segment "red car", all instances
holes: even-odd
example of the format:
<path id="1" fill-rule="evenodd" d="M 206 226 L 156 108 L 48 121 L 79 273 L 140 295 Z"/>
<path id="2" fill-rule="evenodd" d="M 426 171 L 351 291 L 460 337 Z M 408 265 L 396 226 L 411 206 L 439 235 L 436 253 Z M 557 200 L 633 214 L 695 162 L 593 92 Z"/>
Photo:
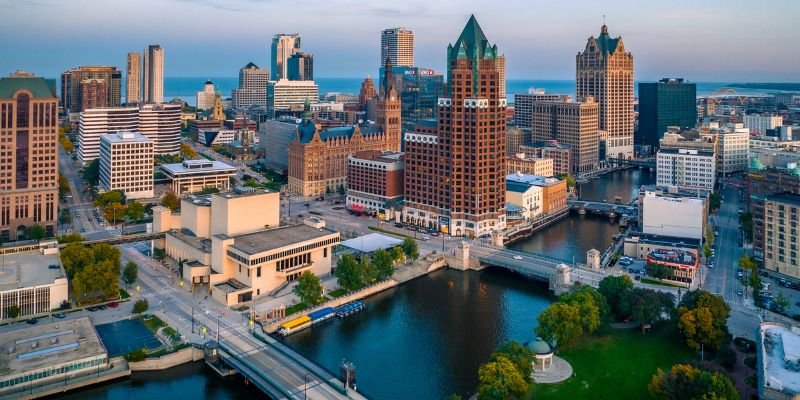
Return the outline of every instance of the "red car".
<path id="1" fill-rule="evenodd" d="M 112 303 L 108 303 L 107 306 L 111 308 L 117 308 L 119 306 L 118 302 L 110 302 Z"/>

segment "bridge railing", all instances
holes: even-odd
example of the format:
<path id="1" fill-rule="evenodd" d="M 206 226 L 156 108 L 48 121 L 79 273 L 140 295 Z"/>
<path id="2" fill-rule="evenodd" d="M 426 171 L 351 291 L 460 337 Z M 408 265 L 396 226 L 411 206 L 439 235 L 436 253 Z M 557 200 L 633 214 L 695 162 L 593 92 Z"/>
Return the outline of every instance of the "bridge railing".
<path id="1" fill-rule="evenodd" d="M 246 375 L 251 381 L 255 378 L 262 378 L 276 391 L 290 398 L 294 397 L 294 394 L 283 388 L 281 384 L 262 371 L 248 365 L 246 361 L 241 356 L 241 354 L 245 354 L 249 352 L 236 352 L 227 345 L 221 342 L 219 342 L 220 349 L 224 351 L 232 360 L 226 360 L 230 366 L 238 370 L 241 374 Z M 266 388 L 261 389 L 270 392 L 270 390 Z M 247 368 L 248 371 L 243 371 L 243 367 Z M 247 376 L 255 373 L 256 376 Z M 237 364 L 242 364 L 238 369 Z"/>

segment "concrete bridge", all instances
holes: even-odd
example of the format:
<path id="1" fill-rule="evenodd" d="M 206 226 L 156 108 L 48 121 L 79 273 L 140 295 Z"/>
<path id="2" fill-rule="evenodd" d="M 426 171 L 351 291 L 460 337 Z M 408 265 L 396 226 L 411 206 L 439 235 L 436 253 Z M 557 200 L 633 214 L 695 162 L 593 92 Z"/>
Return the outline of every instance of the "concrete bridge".
<path id="1" fill-rule="evenodd" d="M 656 169 L 656 161 L 655 156 L 651 158 L 633 159 L 610 158 L 606 158 L 606 162 L 613 165 L 626 165 L 644 168 Z"/>
<path id="2" fill-rule="evenodd" d="M 636 216 L 638 212 L 636 207 L 632 206 L 602 202 L 577 200 L 569 200 L 568 205 L 571 209 L 582 215 L 589 213 L 594 214 L 598 214 L 607 216 L 611 218 L 617 218 L 624 215 L 629 216 Z"/>

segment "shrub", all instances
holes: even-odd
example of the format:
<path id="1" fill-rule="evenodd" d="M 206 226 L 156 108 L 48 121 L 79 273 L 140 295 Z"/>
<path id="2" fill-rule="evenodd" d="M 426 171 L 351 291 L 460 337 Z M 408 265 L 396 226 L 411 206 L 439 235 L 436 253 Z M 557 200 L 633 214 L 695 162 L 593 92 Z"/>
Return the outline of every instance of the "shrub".
<path id="1" fill-rule="evenodd" d="M 125 360 L 129 362 L 135 362 L 142 361 L 146 359 L 148 354 L 147 353 L 146 349 L 142 348 L 141 349 L 135 350 L 128 353 L 124 355 Z"/>
<path id="2" fill-rule="evenodd" d="M 748 367 L 751 369 L 755 369 L 756 367 L 757 360 L 756 357 L 748 357 L 744 359 L 743 363 Z"/>
<path id="3" fill-rule="evenodd" d="M 140 314 L 148 310 L 149 306 L 148 300 L 144 299 L 140 299 L 142 300 L 137 300 L 134 304 L 132 312 L 136 314 Z"/>

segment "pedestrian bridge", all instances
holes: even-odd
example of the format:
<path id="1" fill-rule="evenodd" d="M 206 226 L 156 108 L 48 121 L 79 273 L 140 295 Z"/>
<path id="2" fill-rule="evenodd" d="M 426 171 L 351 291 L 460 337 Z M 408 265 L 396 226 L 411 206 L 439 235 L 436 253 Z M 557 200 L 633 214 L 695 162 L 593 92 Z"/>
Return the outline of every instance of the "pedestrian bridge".
<path id="1" fill-rule="evenodd" d="M 632 206 L 602 202 L 577 200 L 568 200 L 568 207 L 582 215 L 587 213 L 600 214 L 613 218 L 623 215 L 635 216 L 638 212 L 636 207 Z"/>
<path id="2" fill-rule="evenodd" d="M 606 162 L 610 164 L 617 165 L 626 165 L 644 168 L 656 169 L 656 161 L 655 156 L 651 158 L 634 159 L 612 158 L 606 158 Z"/>

